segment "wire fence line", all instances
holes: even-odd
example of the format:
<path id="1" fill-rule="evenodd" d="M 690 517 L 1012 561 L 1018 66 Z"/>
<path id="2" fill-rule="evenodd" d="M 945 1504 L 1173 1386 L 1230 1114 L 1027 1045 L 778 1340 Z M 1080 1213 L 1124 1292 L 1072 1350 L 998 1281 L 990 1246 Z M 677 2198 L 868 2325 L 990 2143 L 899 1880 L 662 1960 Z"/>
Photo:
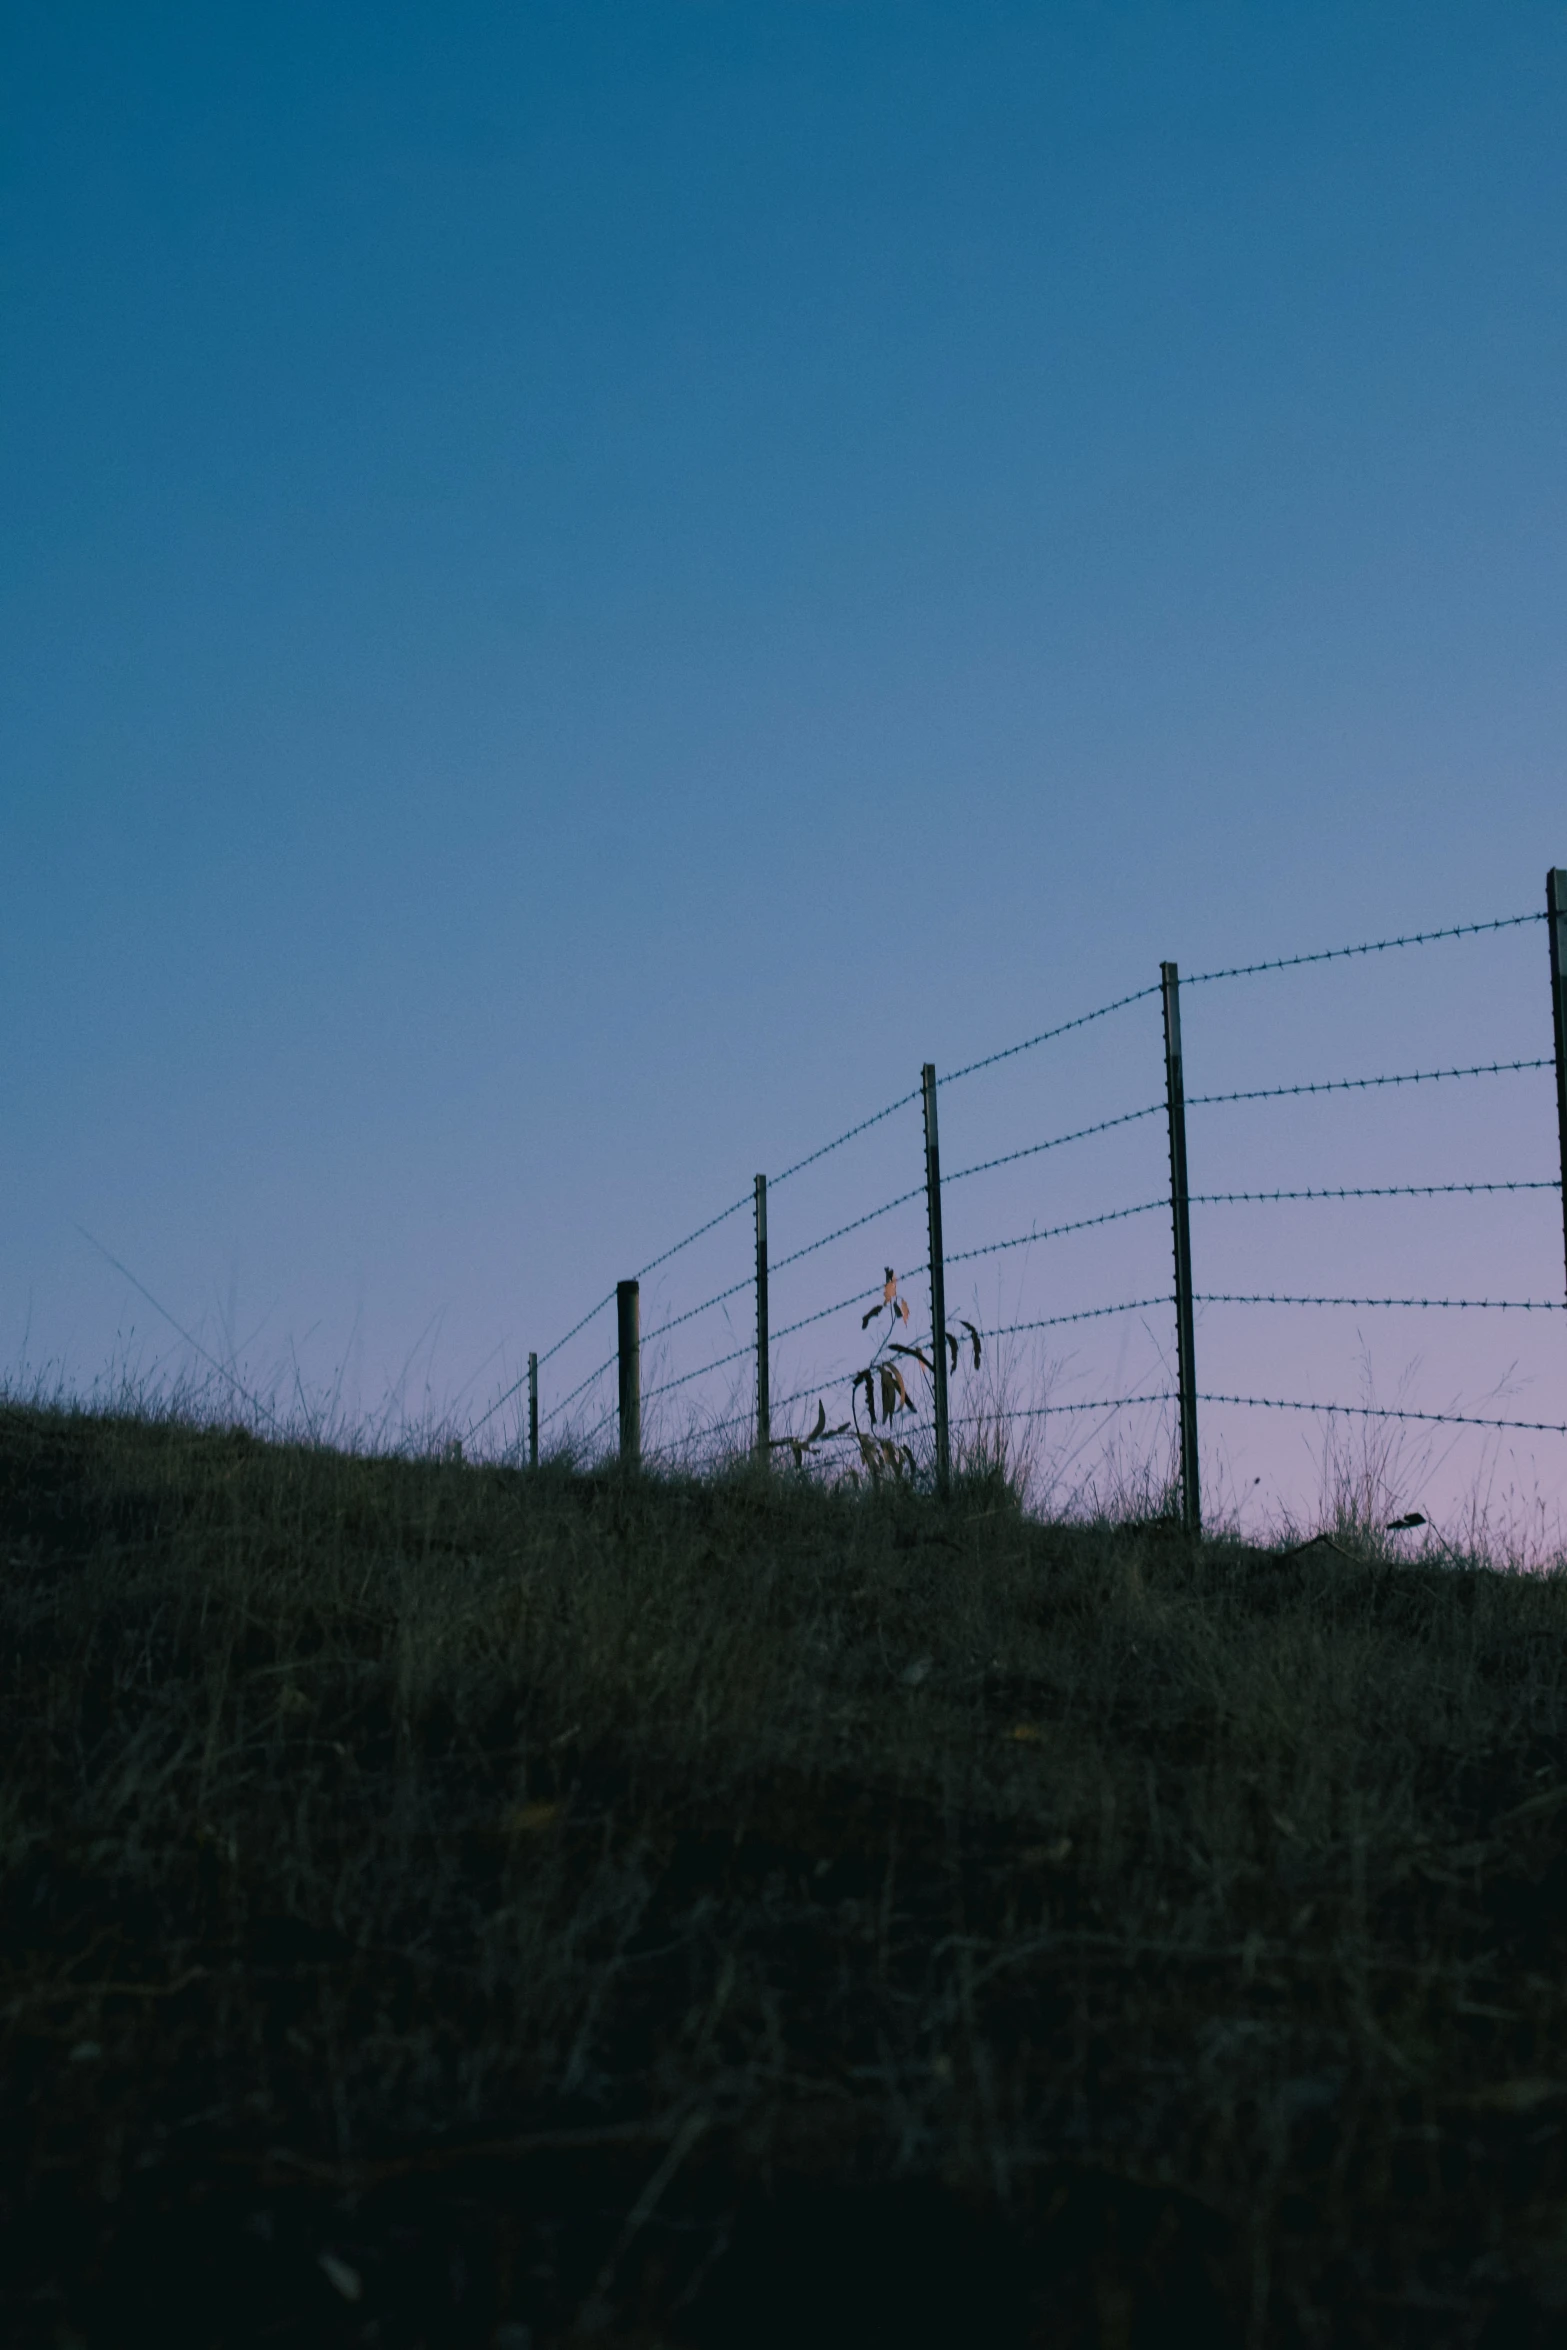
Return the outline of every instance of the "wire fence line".
<path id="1" fill-rule="evenodd" d="M 902 1206 L 914 1199 L 923 1197 L 925 1186 L 919 1185 L 777 1260 L 771 1270 L 779 1271 L 795 1263 Z"/>
<path id="2" fill-rule="evenodd" d="M 1511 929 L 1547 919 L 1544 910 L 1499 919 L 1410 934 L 1199 973 L 1186 979 L 1186 986 L 1196 986 L 1229 979 L 1255 975 L 1452 939 Z"/>
<path id="3" fill-rule="evenodd" d="M 1346 1415 L 1376 1419 L 1567 1435 L 1567 1424 L 1548 1423 L 1447 1413 L 1425 1412 L 1413 1409 L 1304 1401 L 1200 1392 L 1197 1401 L 1214 1404 L 1240 1405 L 1258 1409 Z"/>
<path id="4" fill-rule="evenodd" d="M 1121 1133 L 1164 1115 L 1169 1124 L 1170 1188 L 1129 1205 L 1073 1216 L 948 1251 L 941 1246 L 941 1178 L 935 1132 L 938 1079 L 928 1067 L 924 1082 L 823 1143 L 706 1220 L 639 1269 L 636 1284 L 736 1218 L 749 1203 L 757 1209 L 757 1268 L 669 1316 L 637 1339 L 635 1443 L 640 1457 L 640 1403 L 688 1390 L 701 1380 L 756 1358 L 758 1411 L 692 1422 L 697 1437 L 711 1439 L 748 1427 L 761 1448 L 812 1445 L 825 1431 L 822 1380 L 772 1398 L 763 1366 L 764 1350 L 858 1310 L 862 1329 L 894 1292 L 906 1324 L 908 1307 L 889 1267 L 890 1291 L 864 1287 L 776 1326 L 767 1319 L 767 1280 L 923 1199 L 932 1258 L 903 1279 L 928 1283 L 932 1333 L 917 1349 L 903 1342 L 896 1313 L 889 1333 L 884 1325 L 875 1362 L 892 1342 L 924 1364 L 933 1385 L 939 1456 L 943 1424 L 965 1428 L 994 1420 L 1045 1421 L 1051 1417 L 1176 1404 L 1181 1448 L 1180 1488 L 1192 1496 L 1188 1522 L 1196 1523 L 1196 1405 L 1270 1411 L 1342 1412 L 1362 1417 L 1531 1433 L 1567 1433 L 1567 1425 L 1462 1413 L 1318 1403 L 1197 1388 L 1190 1326 L 1193 1308 L 1251 1307 L 1524 1314 L 1567 1312 L 1567 1298 L 1349 1294 L 1281 1285 L 1244 1290 L 1195 1288 L 1185 1222 L 1189 1209 L 1308 1202 L 1482 1197 L 1561 1190 L 1560 1180 L 1543 1177 L 1217 1190 L 1189 1188 L 1185 1131 L 1186 1110 L 1333 1094 L 1352 1095 L 1501 1074 L 1557 1072 L 1563 1166 L 1567 1168 L 1567 873 L 1551 874 L 1546 911 L 1422 931 L 1197 973 L 1188 987 L 1510 931 L 1550 920 L 1555 1053 L 1184 1094 L 1177 966 L 1164 964 L 1159 985 L 1144 986 L 962 1065 L 939 1080 L 940 1090 L 1160 996 L 1164 1015 L 1165 1098 L 952 1168 L 946 1185 L 1026 1163 L 1095 1137 Z M 1171 1388 L 949 1416 L 946 1401 L 941 1272 L 1158 1213 L 1170 1213 L 1175 1241 L 1175 1289 L 1114 1301 L 1097 1301 L 1000 1323 L 988 1335 L 1003 1338 L 1100 1323 L 1114 1317 L 1174 1310 L 1177 1383 Z M 766 1194 L 924 1100 L 926 1180 L 768 1260 Z M 758 1336 L 640 1388 L 640 1351 L 754 1289 L 757 1297 Z M 621 1346 L 539 1417 L 536 1383 L 530 1390 L 533 1428 L 553 1427 L 620 1362 L 621 1397 L 572 1448 L 592 1447 L 620 1411 L 625 1446 L 625 1292 L 635 1285 L 623 1282 L 531 1364 L 530 1380 L 621 1297 Z M 771 1436 L 769 1415 L 814 1398 L 820 1426 L 808 1434 Z M 524 1384 L 518 1379 L 472 1426 L 477 1433 Z M 826 1388 L 851 1376 L 841 1368 L 827 1377 Z"/>
<path id="5" fill-rule="evenodd" d="M 1160 993 L 1158 986 L 1149 986 L 1131 992 L 1093 1010 L 960 1067 L 949 1073 L 943 1082 L 950 1085 L 1104 1018 L 1112 1014 Z"/>
<path id="6" fill-rule="evenodd" d="M 1138 1122 L 1164 1109 L 1165 1103 L 1159 1102 L 1096 1123 L 951 1172 L 943 1180 L 951 1183 L 1041 1154 L 1050 1150 Z"/>
<path id="7" fill-rule="evenodd" d="M 1308 1200 L 1446 1196 L 1468 1194 L 1488 1194 L 1560 1189 L 1557 1183 L 1548 1179 L 1511 1180 L 1347 1187 L 1330 1187 L 1213 1193 L 1188 1193 L 1192 1205 L 1267 1203 Z"/>
<path id="8" fill-rule="evenodd" d="M 1309 1307 L 1433 1309 L 1460 1311 L 1567 1312 L 1567 1300 L 1533 1300 L 1352 1296 L 1258 1293 L 1198 1293 L 1194 1293 L 1195 1304 L 1258 1304 Z"/>
<path id="9" fill-rule="evenodd" d="M 642 1335 L 642 1343 L 646 1345 L 661 1337 L 751 1287 L 751 1280 L 745 1279 L 731 1285 Z"/>
<path id="10" fill-rule="evenodd" d="M 1166 1389 L 1138 1395 L 1065 1402 L 1052 1401 L 1028 1407 L 1006 1407 L 959 1415 L 958 1424 L 981 1427 L 1000 1421 L 1013 1422 L 1043 1419 L 1064 1414 L 1095 1412 L 1111 1412 L 1138 1406 L 1176 1401 L 1175 1391 Z"/>
<path id="11" fill-rule="evenodd" d="M 920 1098 L 919 1090 L 915 1089 L 867 1118 L 850 1127 L 829 1142 L 812 1151 L 769 1181 L 774 1189 L 852 1140 L 874 1127 Z"/>
<path id="12" fill-rule="evenodd" d="M 1549 1057 L 1415 1072 L 1302 1083 L 1186 1097 L 1187 1108 L 1344 1091 L 1355 1091 L 1432 1082 L 1440 1080 L 1550 1068 L 1554 1064 Z"/>
<path id="13" fill-rule="evenodd" d="M 961 1251 L 946 1253 L 946 1264 L 960 1263 L 1128 1219 L 1169 1206 L 1166 1199 L 1161 1198 L 1093 1216 L 1074 1220 Z"/>

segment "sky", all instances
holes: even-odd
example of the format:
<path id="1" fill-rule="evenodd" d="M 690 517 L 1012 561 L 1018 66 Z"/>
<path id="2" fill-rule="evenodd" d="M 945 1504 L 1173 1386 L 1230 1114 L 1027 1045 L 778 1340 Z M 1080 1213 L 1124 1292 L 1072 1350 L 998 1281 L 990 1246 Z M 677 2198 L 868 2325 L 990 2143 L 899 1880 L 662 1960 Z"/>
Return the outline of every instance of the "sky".
<path id="1" fill-rule="evenodd" d="M 1182 971 L 1539 911 L 1547 866 L 1566 858 L 1567 13 L 1559 6 L 925 4 L 920 0 L 118 8 L 9 0 L 0 109 L 0 1070 L 0 1367 L 13 1387 L 178 1379 L 215 1355 L 278 1410 L 334 1408 L 345 1427 L 466 1426 L 626 1273 L 917 1083 Z M 1551 1054 L 1544 929 L 1540 924 L 1187 993 L 1188 1088 L 1210 1090 Z M 1198 1289 L 1563 1299 L 1561 1202 L 1551 1193 L 1194 1211 Z M 1552 1076 L 1550 1072 L 1192 1114 L 1193 1188 L 1558 1178 Z M 1198 1368 L 1217 1390 L 1567 1419 L 1556 1319 L 1204 1306 Z M 941 1091 L 949 1169 L 1163 1099 L 1158 998 Z M 948 1285 L 987 1328 L 1169 1292 L 1169 1222 L 1153 1215 L 955 1268 Z M 1162 1115 L 953 1191 L 951 1250 L 1156 1197 L 1167 1182 Z M 1168 1385 L 1169 1314 L 1154 1309 L 1018 1338 L 1013 1391 L 1089 1401 Z M 917 1104 L 812 1168 L 773 1204 L 779 1255 L 920 1182 Z M 1321 1481 L 1322 1423 L 1215 1406 L 1203 1424 L 1215 1492 L 1298 1512 Z M 924 1248 L 918 1205 L 781 1275 L 774 1320 L 828 1306 Z M 1567 1438 L 1412 1456 L 1404 1497 L 1563 1489 Z M 747 1276 L 748 1209 L 648 1282 L 645 1327 Z M 740 1294 L 663 1342 L 666 1377 L 746 1341 Z M 546 1410 L 612 1349 L 604 1318 L 545 1365 Z M 840 1374 L 861 1345 L 854 1313 L 824 1324 Z M 828 1375 L 802 1335 L 774 1390 Z M 690 1387 L 710 1418 L 746 1370 Z M 1168 1420 L 1121 1427 L 1146 1452 Z"/>

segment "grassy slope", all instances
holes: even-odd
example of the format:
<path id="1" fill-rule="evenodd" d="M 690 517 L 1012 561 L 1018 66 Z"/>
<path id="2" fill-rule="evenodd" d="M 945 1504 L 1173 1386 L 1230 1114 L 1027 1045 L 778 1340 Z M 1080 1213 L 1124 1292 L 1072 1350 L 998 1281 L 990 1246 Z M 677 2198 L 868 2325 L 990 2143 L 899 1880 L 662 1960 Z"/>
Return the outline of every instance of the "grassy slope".
<path id="1" fill-rule="evenodd" d="M 1567 1873 L 1567 1582 L 1187 1547 L 1167 1533 L 1031 1526 L 994 1490 L 936 1506 L 747 1476 L 703 1488 L 359 1460 L 159 1426 L 0 1414 L 5 1678 L 0 2312 L 9 2338 L 115 2341 L 150 2307 L 165 2341 L 523 2342 L 596 2332 L 602 2341 L 1555 2342 L 1567 2307 Z"/>

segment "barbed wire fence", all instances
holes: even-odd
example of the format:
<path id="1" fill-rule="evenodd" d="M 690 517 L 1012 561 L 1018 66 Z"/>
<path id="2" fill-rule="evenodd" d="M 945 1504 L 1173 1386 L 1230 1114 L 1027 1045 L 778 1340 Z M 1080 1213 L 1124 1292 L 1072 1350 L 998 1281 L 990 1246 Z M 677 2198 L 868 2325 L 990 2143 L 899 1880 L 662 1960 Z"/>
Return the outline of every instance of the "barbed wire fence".
<path id="1" fill-rule="evenodd" d="M 1169 1502 L 1192 1534 L 1202 1529 L 1200 1408 L 1567 1436 L 1567 1421 L 1200 1387 L 1196 1359 L 1196 1308 L 1550 1316 L 1567 1311 L 1562 1258 L 1540 1266 L 1540 1295 L 1498 1297 L 1384 1292 L 1371 1287 L 1195 1286 L 1192 1211 L 1203 1211 L 1201 1262 L 1220 1257 L 1210 1212 L 1331 1201 L 1427 1201 L 1558 1192 L 1567 1251 L 1567 871 L 1551 870 L 1543 910 L 1196 973 L 1183 981 L 1174 962 L 1161 965 L 1159 981 L 964 1064 L 940 1079 L 928 1063 L 918 1085 L 753 1186 L 604 1294 L 468 1424 L 462 1441 L 535 1466 L 553 1450 L 585 1463 L 616 1454 L 625 1463 L 708 1465 L 746 1450 L 836 1462 L 840 1469 L 926 1477 L 942 1493 L 972 1447 L 1010 1428 L 1092 1420 L 1100 1437 L 1128 1413 L 1158 1411 L 1172 1457 Z M 1182 995 L 1305 968 L 1517 932 L 1543 922 L 1548 932 L 1551 1050 L 1187 1094 L 1181 1036 Z M 1205 1166 L 1202 1117 L 1216 1111 L 1542 1076 L 1556 1077 L 1557 1170 L 1393 1182 L 1295 1183 L 1268 1188 L 1192 1189 L 1187 1114 L 1198 1114 L 1196 1165 Z M 990 1322 L 988 1344 L 1143 1317 L 1163 1377 L 1097 1396 L 996 1394 L 953 1414 L 949 1393 L 964 1348 L 979 1366 L 982 1333 L 967 1315 L 949 1324 L 944 1297 L 949 1270 L 1001 1260 L 1153 1216 L 1169 1218 L 1172 1276 L 1167 1289 L 1144 1281 L 1136 1297 L 1099 1297 L 1068 1310 Z M 1153 1002 L 1162 1006 L 1164 1094 L 941 1172 L 937 1109 L 970 1080 Z M 971 1182 L 1109 1137 L 1120 1138 L 1162 1116 L 1168 1162 L 1154 1195 L 945 1247 L 942 1207 Z M 917 1181 L 770 1256 L 767 1221 L 781 1191 L 869 1136 L 913 1150 L 916 1105 L 923 1161 Z M 740 1219 L 749 1207 L 747 1262 L 708 1293 L 641 1328 L 642 1283 Z M 874 1231 L 885 1278 L 822 1302 L 800 1293 L 831 1249 Z M 812 1376 L 775 1393 L 775 1359 L 788 1343 L 817 1344 L 840 1317 L 846 1337 Z M 597 1361 L 546 1399 L 543 1374 L 585 1339 Z M 651 1437 L 648 1408 L 687 1415 L 669 1442 Z M 723 1331 L 694 1361 L 677 1361 L 671 1345 Z M 865 1330 L 886 1310 L 890 1324 L 873 1346 Z M 848 1406 L 829 1413 L 826 1398 L 848 1390 Z M 775 1293 L 788 1299 L 784 1320 L 773 1322 Z"/>

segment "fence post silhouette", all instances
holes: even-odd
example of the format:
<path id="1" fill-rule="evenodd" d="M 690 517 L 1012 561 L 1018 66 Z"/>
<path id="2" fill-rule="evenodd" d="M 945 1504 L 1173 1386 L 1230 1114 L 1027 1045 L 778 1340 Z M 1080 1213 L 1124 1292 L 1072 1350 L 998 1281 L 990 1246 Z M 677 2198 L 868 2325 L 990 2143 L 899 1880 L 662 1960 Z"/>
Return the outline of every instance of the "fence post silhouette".
<path id="1" fill-rule="evenodd" d="M 759 1457 L 765 1461 L 770 1452 L 769 1313 L 768 1290 L 767 1185 L 766 1174 L 758 1173 L 755 1177 L 757 1419 L 756 1447 Z"/>
<path id="2" fill-rule="evenodd" d="M 1164 1024 L 1174 1258 L 1182 1522 L 1187 1533 L 1195 1539 L 1201 1532 L 1194 1335 L 1193 1290 L 1178 968 L 1175 962 L 1161 963 L 1161 980 Z"/>
<path id="3" fill-rule="evenodd" d="M 1554 868 L 1547 874 L 1547 906 L 1552 994 L 1553 1040 L 1558 1110 L 1559 1143 L 1563 1201 L 1564 1245 L 1567 1249 L 1567 870 Z"/>
<path id="4" fill-rule="evenodd" d="M 638 1467 L 641 1457 L 640 1394 L 640 1328 L 639 1281 L 632 1279 L 617 1283 L 618 1365 L 619 1387 L 618 1395 L 620 1456 L 623 1466 Z"/>
<path id="5" fill-rule="evenodd" d="M 933 1064 L 924 1064 L 922 1072 L 933 1350 L 936 1484 L 938 1495 L 945 1499 L 950 1489 L 950 1443 L 948 1397 L 948 1366 L 944 1286 L 944 1257 L 942 1233 L 936 1072 Z"/>
<path id="6" fill-rule="evenodd" d="M 538 1467 L 539 1435 L 538 1358 L 536 1352 L 529 1351 L 528 1360 L 528 1434 L 530 1467 Z"/>

